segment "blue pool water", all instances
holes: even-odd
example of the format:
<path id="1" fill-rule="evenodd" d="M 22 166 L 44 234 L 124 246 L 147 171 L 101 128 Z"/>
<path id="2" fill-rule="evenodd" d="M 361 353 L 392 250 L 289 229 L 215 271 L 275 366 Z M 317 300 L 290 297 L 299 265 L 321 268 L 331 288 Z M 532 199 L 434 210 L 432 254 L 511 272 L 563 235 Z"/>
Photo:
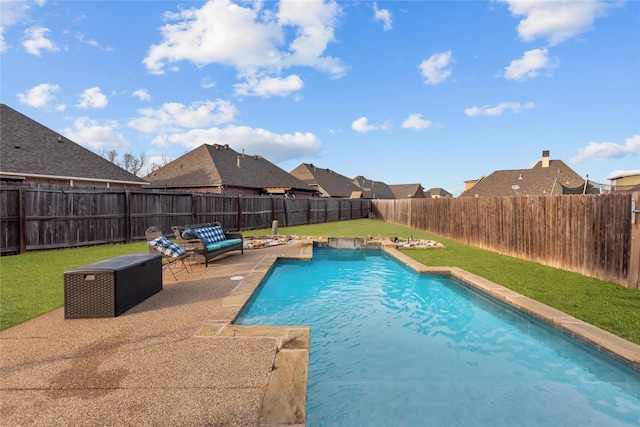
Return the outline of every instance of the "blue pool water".
<path id="1" fill-rule="evenodd" d="M 640 426 L 640 373 L 612 360 L 550 328 L 479 295 L 449 276 L 418 274 L 381 251 L 314 248 L 313 261 L 279 260 L 237 320 L 237 324 L 306 325 L 311 326 L 311 340 L 307 405 L 307 423 L 309 427 L 330 426 Z"/>

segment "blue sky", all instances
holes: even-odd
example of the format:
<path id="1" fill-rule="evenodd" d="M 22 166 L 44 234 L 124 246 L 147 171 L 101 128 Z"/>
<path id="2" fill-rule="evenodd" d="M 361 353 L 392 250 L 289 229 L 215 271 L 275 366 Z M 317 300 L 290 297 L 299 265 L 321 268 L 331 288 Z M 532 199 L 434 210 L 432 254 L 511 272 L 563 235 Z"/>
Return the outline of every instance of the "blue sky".
<path id="1" fill-rule="evenodd" d="M 539 160 L 543 150 L 550 150 L 551 158 L 563 160 L 581 175 L 606 185 L 612 174 L 640 170 L 640 1 L 282 1 L 28 1 L 1 1 L 1 101 L 95 152 L 143 153 L 156 164 L 176 158 L 204 143 L 229 144 L 234 150 L 261 155 L 289 172 L 304 161 L 352 177 L 360 175 L 389 184 L 420 183 L 427 189 L 440 186 L 458 196 L 467 181 L 503 169 L 529 168 Z"/>

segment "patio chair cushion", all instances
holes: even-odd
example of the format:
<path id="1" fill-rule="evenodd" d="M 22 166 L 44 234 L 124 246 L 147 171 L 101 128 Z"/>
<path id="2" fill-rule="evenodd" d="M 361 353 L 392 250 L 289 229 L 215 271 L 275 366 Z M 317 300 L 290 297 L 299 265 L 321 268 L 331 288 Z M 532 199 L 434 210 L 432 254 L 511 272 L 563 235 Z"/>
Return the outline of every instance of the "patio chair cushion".
<path id="1" fill-rule="evenodd" d="M 222 241 L 216 242 L 206 245 L 207 251 L 214 251 L 220 249 L 224 247 L 231 246 L 236 244 L 240 244 L 242 243 L 242 239 L 230 239 Z"/>
<path id="2" fill-rule="evenodd" d="M 181 256 L 185 254 L 184 249 L 178 245 L 172 242 L 164 236 L 162 236 L 148 242 L 149 246 L 157 250 L 166 256 L 176 258 Z"/>
<path id="3" fill-rule="evenodd" d="M 187 228 L 182 231 L 181 237 L 186 240 L 190 240 L 197 239 L 199 238 L 197 234 L 194 229 L 190 228 Z"/>
<path id="4" fill-rule="evenodd" d="M 204 240 L 207 245 L 218 242 L 226 240 L 226 237 L 223 230 L 221 226 L 212 226 L 210 227 L 206 227 L 195 229 L 194 230 L 200 239 Z"/>

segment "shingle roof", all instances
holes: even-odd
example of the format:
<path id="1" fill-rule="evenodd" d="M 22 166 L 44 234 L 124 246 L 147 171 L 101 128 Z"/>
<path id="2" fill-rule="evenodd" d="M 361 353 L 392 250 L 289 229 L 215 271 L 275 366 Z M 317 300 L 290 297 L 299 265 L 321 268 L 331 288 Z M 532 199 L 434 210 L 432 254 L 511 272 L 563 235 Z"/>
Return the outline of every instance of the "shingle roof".
<path id="1" fill-rule="evenodd" d="M 419 184 L 397 184 L 395 185 L 389 185 L 389 187 L 396 199 L 419 198 L 424 198 L 424 192 L 423 187 Z"/>
<path id="2" fill-rule="evenodd" d="M 291 174 L 319 191 L 325 197 L 349 198 L 354 191 L 362 190 L 348 178 L 329 169 L 318 168 L 312 164 L 303 163 L 290 172 Z"/>
<path id="3" fill-rule="evenodd" d="M 574 171 L 561 160 L 549 160 L 549 167 L 542 167 L 542 161 L 540 161 L 531 169 L 502 170 L 496 171 L 480 180 L 471 188 L 463 192 L 460 197 L 513 196 L 518 195 L 559 195 L 563 193 L 562 186 L 574 188 L 584 184 L 584 179 Z"/>
<path id="4" fill-rule="evenodd" d="M 288 187 L 294 190 L 312 192 L 312 188 L 297 178 L 260 156 L 239 154 L 227 145 L 213 144 L 215 145 L 204 144 L 199 147 L 169 163 L 148 175 L 146 179 L 152 183 L 152 187 L 174 188 L 213 187 L 225 186 L 230 187 L 253 188 L 258 189 L 280 187 Z"/>
<path id="5" fill-rule="evenodd" d="M 4 104 L 0 104 L 0 120 L 1 124 L 0 143 L 0 174 L 5 174 L 82 180 L 116 182 L 130 184 L 147 184 L 144 180 L 125 170 L 97 154 L 87 149 Z"/>
<path id="6" fill-rule="evenodd" d="M 362 189 L 363 193 L 363 197 L 369 199 L 396 199 L 395 195 L 387 184 L 381 181 L 376 181 L 368 179 L 361 175 L 355 177 L 352 182 Z"/>
<path id="7" fill-rule="evenodd" d="M 425 197 L 429 198 L 433 198 L 434 196 L 445 197 L 452 197 L 451 193 L 443 189 L 444 188 L 435 187 L 425 191 Z"/>

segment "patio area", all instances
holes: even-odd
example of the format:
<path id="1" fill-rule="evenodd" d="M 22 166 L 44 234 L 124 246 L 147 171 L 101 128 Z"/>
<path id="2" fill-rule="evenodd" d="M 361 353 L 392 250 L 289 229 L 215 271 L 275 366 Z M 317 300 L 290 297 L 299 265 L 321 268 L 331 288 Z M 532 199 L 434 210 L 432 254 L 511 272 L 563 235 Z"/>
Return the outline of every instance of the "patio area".
<path id="1" fill-rule="evenodd" d="M 277 257 L 301 258 L 311 256 L 310 241 L 226 254 L 207 268 L 202 264 L 193 264 L 190 272 L 177 268 L 176 281 L 168 270 L 163 273 L 163 289 L 116 318 L 66 319 L 61 308 L 0 333 L 0 418 L 5 426 L 46 425 L 71 426 L 82 425 L 251 426 L 304 425 L 309 342 L 309 329 L 305 327 L 234 326 L 230 324 Z"/>

